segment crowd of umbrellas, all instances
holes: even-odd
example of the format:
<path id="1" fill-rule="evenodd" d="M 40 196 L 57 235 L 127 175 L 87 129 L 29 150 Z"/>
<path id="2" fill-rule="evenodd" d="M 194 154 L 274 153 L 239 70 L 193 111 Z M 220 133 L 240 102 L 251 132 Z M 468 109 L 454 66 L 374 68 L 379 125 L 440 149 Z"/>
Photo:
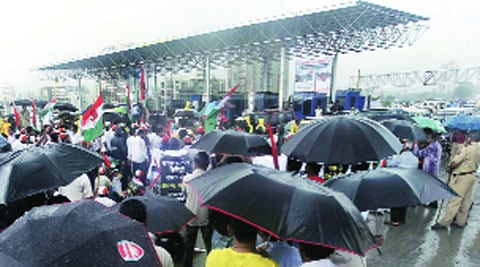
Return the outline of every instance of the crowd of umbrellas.
<path id="1" fill-rule="evenodd" d="M 356 172 L 331 179 L 323 185 L 287 172 L 246 163 L 233 163 L 210 170 L 187 184 L 193 188 L 203 206 L 243 221 L 279 239 L 329 247 L 364 256 L 368 250 L 377 246 L 376 241 L 360 211 L 422 204 L 455 196 L 455 192 L 442 181 L 418 169 L 385 168 Z M 80 262 L 86 266 L 123 266 L 126 261 L 133 266 L 150 266 L 158 264 L 148 233 L 141 225 L 119 214 L 115 206 L 111 209 L 90 200 L 58 205 L 37 207 L 28 212 L 0 234 L 0 266 L 64 266 L 69 263 Z M 324 164 L 354 164 L 381 160 L 398 153 L 402 148 L 399 138 L 415 141 L 426 139 L 425 132 L 413 121 L 391 118 L 381 123 L 366 118 L 338 116 L 326 118 L 313 122 L 301 130 L 282 146 L 281 151 L 289 157 L 307 163 L 312 162 Z M 96 154 L 77 146 L 65 144 L 54 144 L 41 147 L 34 147 L 18 152 L 0 155 L 0 204 L 8 205 L 23 198 L 68 184 L 81 174 L 101 164 L 103 159 Z M 272 148 L 261 136 L 241 132 L 227 131 L 211 131 L 192 146 L 210 153 L 249 156 L 272 154 Z M 178 231 L 195 216 L 176 200 L 157 196 L 148 191 L 145 196 L 135 197 L 144 203 L 147 208 L 147 227 L 151 232 L 160 233 Z"/>

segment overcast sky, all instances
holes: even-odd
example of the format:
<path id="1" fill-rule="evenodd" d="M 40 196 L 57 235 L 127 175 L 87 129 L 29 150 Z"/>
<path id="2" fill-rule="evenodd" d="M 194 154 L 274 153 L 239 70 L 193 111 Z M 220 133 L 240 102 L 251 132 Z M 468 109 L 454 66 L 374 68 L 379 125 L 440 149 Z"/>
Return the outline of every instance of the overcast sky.
<path id="1" fill-rule="evenodd" d="M 17 0 L 13 1 L 2 1 L 0 21 L 0 84 L 9 83 L 20 89 L 32 89 L 37 83 L 27 70 L 35 67 L 100 53 L 105 47 L 129 43 L 141 44 L 161 40 L 169 37 L 182 36 L 194 33 L 210 31 L 264 18 L 329 5 L 336 1 L 307 0 L 159 0 Z M 445 63 L 452 62 L 463 68 L 480 65 L 480 54 L 476 51 L 480 46 L 480 38 L 478 34 L 480 26 L 477 1 L 459 0 L 455 1 L 439 0 L 371 0 L 371 2 L 417 14 L 430 17 L 430 28 L 413 46 L 365 53 L 340 55 L 338 70 L 339 85 L 348 86 L 348 76 L 356 75 L 356 70 L 360 68 L 363 74 L 417 70 L 438 69 Z"/>

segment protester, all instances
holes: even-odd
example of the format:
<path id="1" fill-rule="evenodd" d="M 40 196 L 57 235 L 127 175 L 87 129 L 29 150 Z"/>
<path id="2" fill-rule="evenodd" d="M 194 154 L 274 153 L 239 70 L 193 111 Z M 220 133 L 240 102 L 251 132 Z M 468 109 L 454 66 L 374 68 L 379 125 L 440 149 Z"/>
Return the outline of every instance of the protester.
<path id="1" fill-rule="evenodd" d="M 411 146 L 404 146 L 399 155 L 394 157 L 392 160 L 387 160 L 387 167 L 411 168 L 418 168 L 418 159 L 411 151 Z M 394 226 L 398 226 L 406 223 L 406 217 L 407 207 L 394 207 L 390 209 L 390 221 L 386 221 L 385 224 L 390 224 Z M 404 142 L 407 143 L 406 139 Z"/>
<path id="2" fill-rule="evenodd" d="M 325 247 L 324 246 L 307 244 L 300 243 L 299 248 L 300 254 L 304 263 L 300 267 L 335 267 L 335 266 L 329 257 L 333 255 L 335 251 L 334 249 Z"/>
<path id="3" fill-rule="evenodd" d="M 128 154 L 127 158 L 131 161 L 131 169 L 133 174 L 137 170 L 141 170 L 143 174 L 147 174 L 146 173 L 148 168 L 148 158 L 147 147 L 145 142 L 143 138 L 144 130 L 138 130 L 136 135 L 132 138 L 129 143 L 127 139 L 127 148 Z M 142 183 L 146 184 L 145 175 L 139 178 L 141 179 Z"/>
<path id="4" fill-rule="evenodd" d="M 418 148 L 415 146 L 414 154 L 418 156 L 422 162 L 422 169 L 426 172 L 438 178 L 440 166 L 442 153 L 442 148 L 439 142 L 437 141 L 438 135 L 430 129 L 425 130 L 428 135 L 427 143 L 422 147 Z M 437 201 L 436 201 L 429 204 L 428 207 L 433 208 L 437 208 Z"/>
<path id="5" fill-rule="evenodd" d="M 206 267 L 223 267 L 228 266 L 232 267 L 243 266 L 259 267 L 268 266 L 280 266 L 276 262 L 259 254 L 256 250 L 256 239 L 258 231 L 255 227 L 240 221 L 232 218 L 227 225 L 227 232 L 233 237 L 234 243 L 233 247 L 221 249 L 213 249 L 207 257 L 206 263 Z"/>
<path id="6" fill-rule="evenodd" d="M 264 241 L 261 245 L 257 246 L 257 249 L 262 250 L 266 252 L 270 258 L 278 263 L 280 267 L 297 267 L 302 265 L 302 260 L 299 252 L 297 248 L 289 245 L 286 241 L 277 240 L 273 237 L 262 231 L 259 231 L 259 234 Z"/>
<path id="7" fill-rule="evenodd" d="M 307 163 L 305 169 L 306 174 L 308 179 L 319 183 L 321 184 L 325 182 L 325 179 L 319 176 L 319 174 L 321 167 L 319 164 L 315 163 Z"/>
<path id="8" fill-rule="evenodd" d="M 87 174 L 85 173 L 78 177 L 69 184 L 67 186 L 63 186 L 58 189 L 58 193 L 65 196 L 71 201 L 77 201 L 85 199 L 92 198 L 93 197 L 92 186 L 89 178 Z"/>
<path id="9" fill-rule="evenodd" d="M 199 229 L 202 233 L 203 240 L 208 254 L 211 249 L 211 242 L 213 230 L 208 223 L 208 211 L 206 208 L 200 207 L 200 203 L 196 194 L 187 183 L 204 173 L 207 169 L 209 165 L 209 155 L 205 152 L 198 152 L 193 159 L 194 163 L 194 169 L 193 173 L 187 175 L 183 178 L 184 185 L 184 189 L 186 196 L 186 201 L 185 206 L 197 216 L 194 220 L 191 221 L 186 227 L 185 246 L 184 267 L 192 266 L 192 262 L 194 249 Z"/>

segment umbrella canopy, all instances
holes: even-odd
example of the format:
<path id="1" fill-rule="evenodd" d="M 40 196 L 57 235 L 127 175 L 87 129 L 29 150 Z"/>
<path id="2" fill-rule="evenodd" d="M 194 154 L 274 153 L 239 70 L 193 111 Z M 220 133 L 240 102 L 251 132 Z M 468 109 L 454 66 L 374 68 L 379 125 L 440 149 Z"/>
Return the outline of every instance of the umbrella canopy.
<path id="1" fill-rule="evenodd" d="M 438 133 L 445 133 L 447 132 L 440 122 L 430 118 L 426 117 L 413 117 L 413 118 L 418 125 L 422 128 L 429 128 Z"/>
<path id="2" fill-rule="evenodd" d="M 20 218 L 12 225 L 0 234 L 0 252 L 27 266 L 159 266 L 153 245 L 144 227 L 139 223 L 117 213 L 94 201 L 90 200 L 52 206 L 46 206 L 35 208 Z"/>
<path id="3" fill-rule="evenodd" d="M 10 203 L 28 196 L 66 185 L 82 174 L 101 164 L 103 160 L 100 156 L 81 147 L 68 144 L 50 144 L 45 146 L 33 147 L 19 151 L 4 154 L 0 163 L 0 204 Z"/>
<path id="4" fill-rule="evenodd" d="M 400 114 L 367 114 L 367 117 L 373 120 L 377 121 L 381 122 L 380 121 L 392 119 L 403 120 L 410 122 L 415 123 L 415 120 L 414 120 L 410 117 L 406 115 Z"/>
<path id="5" fill-rule="evenodd" d="M 214 130 L 205 135 L 192 145 L 192 148 L 194 148 L 207 151 L 211 153 L 222 154 L 229 154 L 238 155 L 253 156 L 261 154 L 271 154 L 271 148 L 265 139 L 258 135 L 231 130 L 223 131 Z"/>
<path id="6" fill-rule="evenodd" d="M 201 116 L 202 115 L 198 112 L 194 110 L 178 110 L 180 111 L 176 111 L 173 115 L 173 117 L 181 117 L 196 118 L 200 118 Z"/>
<path id="7" fill-rule="evenodd" d="M 358 210 L 349 199 L 343 195 L 308 180 L 292 174 L 268 168 L 242 163 L 233 163 L 209 171 L 187 183 L 199 194 L 199 199 L 205 207 L 218 211 L 241 220 L 269 233 L 277 238 L 320 245 L 347 250 L 362 255 L 375 244 L 368 227 L 362 218 Z"/>
<path id="8" fill-rule="evenodd" d="M 54 109 L 60 110 L 63 111 L 70 111 L 75 112 L 79 109 L 72 104 L 67 102 L 62 102 L 64 103 L 57 103 L 54 105 Z"/>
<path id="9" fill-rule="evenodd" d="M 479 130 L 480 130 L 480 117 L 471 116 L 459 115 L 458 115 L 451 118 L 444 123 L 445 126 L 450 129 L 456 129 L 464 131 Z"/>
<path id="10" fill-rule="evenodd" d="M 348 164 L 361 162 L 374 161 L 390 156 L 397 153 L 401 150 L 401 145 L 398 139 L 386 128 L 379 123 L 366 118 L 354 117 L 329 117 L 312 123 L 292 136 L 293 137 L 282 146 L 282 152 L 287 155 L 298 159 L 304 162 L 321 162 L 325 164 Z"/>
<path id="11" fill-rule="evenodd" d="M 30 101 L 32 100 L 26 99 L 16 99 L 18 100 L 14 100 L 13 103 L 14 104 L 18 106 L 30 106 L 32 102 Z"/>
<path id="12" fill-rule="evenodd" d="M 45 106 L 48 102 L 48 101 L 40 99 L 36 99 L 35 102 L 36 106 L 39 108 L 44 108 Z"/>
<path id="13" fill-rule="evenodd" d="M 410 141 L 422 141 L 427 139 L 426 135 L 422 128 L 421 128 L 416 124 L 404 120 L 391 119 L 382 121 L 380 122 L 396 136 L 401 139 L 407 139 Z"/>
<path id="14" fill-rule="evenodd" d="M 27 267 L 26 265 L 22 264 L 11 257 L 7 255 L 3 254 L 5 253 L 0 252 L 0 266 L 17 267 Z"/>
<path id="15" fill-rule="evenodd" d="M 120 204 L 115 205 L 114 209 L 119 210 L 120 206 L 122 203 L 131 199 L 135 199 L 141 201 L 146 206 L 147 216 L 147 221 L 146 223 L 149 231 L 156 233 L 162 233 L 177 232 L 181 230 L 189 221 L 195 217 L 193 213 L 181 203 L 174 198 L 163 196 L 157 196 L 153 194 L 149 194 L 145 196 L 137 196 L 126 198 Z"/>
<path id="16" fill-rule="evenodd" d="M 358 172 L 334 178 L 327 181 L 324 185 L 332 189 L 343 193 L 352 200 L 359 210 L 374 210 L 378 208 L 383 208 L 402 207 L 427 203 L 442 199 L 448 198 L 458 195 L 449 186 L 437 178 L 419 169 L 413 168 L 378 168 L 374 170 Z"/>

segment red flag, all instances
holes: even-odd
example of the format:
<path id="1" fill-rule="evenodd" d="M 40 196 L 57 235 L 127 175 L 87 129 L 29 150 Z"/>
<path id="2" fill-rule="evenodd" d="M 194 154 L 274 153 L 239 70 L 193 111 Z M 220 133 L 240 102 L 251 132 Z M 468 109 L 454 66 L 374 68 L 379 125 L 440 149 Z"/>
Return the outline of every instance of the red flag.
<path id="1" fill-rule="evenodd" d="M 228 121 L 228 117 L 227 119 L 226 116 L 223 115 L 225 108 L 226 105 L 228 101 L 233 94 L 236 90 L 239 87 L 240 83 L 238 83 L 228 92 L 220 102 L 219 105 L 221 108 L 221 109 L 217 117 L 217 120 L 224 122 Z M 217 125 L 218 127 L 221 125 Z"/>
<path id="2" fill-rule="evenodd" d="M 32 101 L 32 119 L 31 117 L 32 123 L 34 128 L 36 128 L 36 113 L 37 109 L 36 106 L 36 102 L 34 98 Z"/>
<path id="3" fill-rule="evenodd" d="M 20 127 L 21 117 L 19 113 L 15 104 L 13 102 L 13 110 L 15 118 L 16 124 L 16 128 L 19 129 Z"/>
<path id="4" fill-rule="evenodd" d="M 141 101 L 144 101 L 145 99 L 145 92 L 146 88 L 145 79 L 145 73 L 144 68 L 145 67 L 141 66 L 141 70 L 140 87 L 140 93 Z"/>
<path id="5" fill-rule="evenodd" d="M 272 153 L 274 165 L 275 169 L 279 170 L 278 153 L 276 145 L 274 138 L 273 131 L 271 126 L 270 121 L 268 121 L 267 126 L 267 130 L 270 138 L 271 144 Z"/>
<path id="6" fill-rule="evenodd" d="M 102 157 L 104 161 L 106 166 L 109 168 L 111 168 L 112 164 L 108 157 L 105 153 L 102 153 Z"/>

